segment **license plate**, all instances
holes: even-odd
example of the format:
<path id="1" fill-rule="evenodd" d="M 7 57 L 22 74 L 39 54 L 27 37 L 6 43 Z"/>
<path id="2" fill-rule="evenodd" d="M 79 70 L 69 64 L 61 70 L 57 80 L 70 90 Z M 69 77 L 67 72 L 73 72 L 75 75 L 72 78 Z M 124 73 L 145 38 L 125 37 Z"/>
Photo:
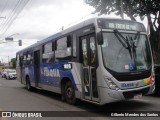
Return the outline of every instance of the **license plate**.
<path id="1" fill-rule="evenodd" d="M 141 99 L 142 98 L 142 94 L 136 94 L 134 97 L 134 99 Z"/>

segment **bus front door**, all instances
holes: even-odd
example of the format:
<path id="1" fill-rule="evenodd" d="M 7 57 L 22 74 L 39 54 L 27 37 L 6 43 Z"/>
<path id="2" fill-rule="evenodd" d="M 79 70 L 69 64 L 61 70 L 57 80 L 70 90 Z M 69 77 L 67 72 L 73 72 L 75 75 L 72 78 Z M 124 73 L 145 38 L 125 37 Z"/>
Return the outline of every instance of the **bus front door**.
<path id="1" fill-rule="evenodd" d="M 35 87 L 39 87 L 40 73 L 40 51 L 38 50 L 39 51 L 35 51 L 34 54 L 34 75 L 35 83 Z"/>
<path id="2" fill-rule="evenodd" d="M 23 83 L 23 56 L 20 56 L 20 75 L 19 76 L 21 77 L 19 78 L 21 83 Z"/>
<path id="3" fill-rule="evenodd" d="M 89 35 L 86 36 L 82 37 L 81 37 L 80 41 L 81 45 L 81 58 L 83 66 L 83 80 L 82 85 L 83 95 L 83 99 L 94 101 L 98 102 L 99 100 L 98 90 L 97 83 L 97 76 L 96 72 L 97 62 L 97 52 L 95 39 L 95 35 L 93 34 Z"/>

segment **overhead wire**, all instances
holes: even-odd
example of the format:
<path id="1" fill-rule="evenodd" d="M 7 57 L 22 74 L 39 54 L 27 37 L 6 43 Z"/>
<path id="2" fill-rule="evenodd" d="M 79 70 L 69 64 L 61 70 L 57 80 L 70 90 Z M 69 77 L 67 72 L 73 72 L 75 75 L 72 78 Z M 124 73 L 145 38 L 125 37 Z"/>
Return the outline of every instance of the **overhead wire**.
<path id="1" fill-rule="evenodd" d="M 8 0 L 7 0 L 3 6 L 3 7 L 0 13 L 0 18 L 1 16 L 2 15 L 4 10 L 5 10 L 8 3 Z"/>
<path id="2" fill-rule="evenodd" d="M 3 7 L 0 14 L 0 17 L 5 17 L 5 16 L 1 16 L 2 15 L 3 15 L 3 13 L 6 8 L 8 4 L 8 0 L 7 0 L 3 6 Z M 3 24 L 3 19 L 0 20 L 0 26 L 2 22 Z"/>
<path id="3" fill-rule="evenodd" d="M 14 30 L 14 29 L 16 26 L 16 24 L 12 24 L 8 31 L 7 32 Z M 32 4 L 34 0 L 29 0 L 27 4 L 28 5 L 32 5 Z M 22 26 L 22 28 L 23 28 L 23 27 Z"/>
<path id="4" fill-rule="evenodd" d="M 2 33 L 1 31 L 1 37 L 5 34 L 15 20 L 22 10 L 26 5 L 29 1 L 30 0 L 19 0 L 13 9 L 11 14 L 10 15 L 10 16 L 3 25 L 3 27 L 1 29 Z"/>
<path id="5" fill-rule="evenodd" d="M 14 6 L 13 11 L 12 9 L 9 15 L 8 14 L 6 21 L 2 24 L 1 31 L 3 31 L 7 25 L 11 20 L 14 15 L 16 14 L 15 10 L 17 9 L 18 5 L 20 2 L 20 0 L 18 0 L 17 4 Z"/>
<path id="6" fill-rule="evenodd" d="M 5 27 L 7 27 L 7 26 L 12 19 L 13 17 L 16 13 L 15 9 L 16 10 L 18 6 L 18 5 L 20 2 L 20 0 L 19 0 L 9 15 L 8 15 L 6 20 L 5 23 L 2 24 L 1 31 L 4 31 Z"/>
<path id="7" fill-rule="evenodd" d="M 0 31 L 4 30 L 2 28 L 6 23 L 9 18 L 10 18 L 10 14 L 14 11 L 11 9 L 13 9 L 16 2 L 15 0 L 14 2 L 12 1 L 13 2 L 9 1 L 6 6 L 5 9 L 6 10 L 2 13 L 3 15 L 4 17 L 5 15 L 5 19 L 1 20 L 0 27 L 1 28 Z"/>

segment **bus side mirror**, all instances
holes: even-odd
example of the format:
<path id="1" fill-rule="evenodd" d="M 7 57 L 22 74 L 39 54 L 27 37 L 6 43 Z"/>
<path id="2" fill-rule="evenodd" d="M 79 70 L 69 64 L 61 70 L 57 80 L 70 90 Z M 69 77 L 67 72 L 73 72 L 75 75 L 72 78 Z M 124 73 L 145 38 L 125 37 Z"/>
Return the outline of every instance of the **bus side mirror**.
<path id="1" fill-rule="evenodd" d="M 97 43 L 100 45 L 104 44 L 103 43 L 102 31 L 101 33 L 101 31 L 97 33 Z"/>

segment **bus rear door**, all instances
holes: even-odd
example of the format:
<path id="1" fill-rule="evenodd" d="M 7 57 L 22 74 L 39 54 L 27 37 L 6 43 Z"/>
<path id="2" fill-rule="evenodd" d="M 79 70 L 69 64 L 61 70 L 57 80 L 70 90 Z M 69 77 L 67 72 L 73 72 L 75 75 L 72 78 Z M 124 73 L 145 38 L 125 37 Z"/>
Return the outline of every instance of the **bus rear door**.
<path id="1" fill-rule="evenodd" d="M 34 53 L 34 73 L 35 83 L 35 87 L 39 87 L 40 75 L 40 50 L 36 51 Z"/>

